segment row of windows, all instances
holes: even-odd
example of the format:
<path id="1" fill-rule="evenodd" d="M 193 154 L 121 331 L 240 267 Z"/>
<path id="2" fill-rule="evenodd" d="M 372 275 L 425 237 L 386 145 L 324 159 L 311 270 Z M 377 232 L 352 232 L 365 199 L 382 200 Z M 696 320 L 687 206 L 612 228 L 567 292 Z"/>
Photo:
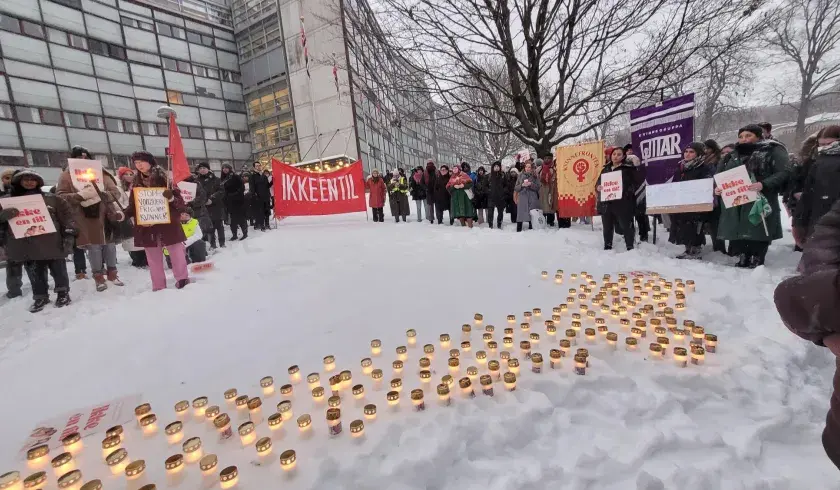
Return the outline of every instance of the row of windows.
<path id="1" fill-rule="evenodd" d="M 171 104 L 198 106 L 198 98 L 196 95 L 186 94 L 179 91 L 171 90 L 166 90 L 167 102 Z M 236 112 L 245 113 L 245 104 L 242 102 L 224 100 L 225 110 L 231 112 Z M 199 93 L 199 95 L 210 95 L 214 97 L 216 95 Z M 201 91 L 202 87 L 196 87 L 198 91 Z"/>
<path id="2" fill-rule="evenodd" d="M 24 156 L 16 156 L 0 155 L 0 166 L 7 167 L 45 167 L 62 168 L 69 157 L 69 152 L 55 151 L 27 150 Z M 133 168 L 133 163 L 131 159 L 131 155 L 122 155 L 116 154 L 110 155 L 96 154 L 92 156 L 98 160 L 105 162 L 105 167 L 115 169 L 122 166 Z M 212 168 L 219 168 L 223 164 L 235 164 L 235 168 L 242 168 L 246 162 L 240 161 L 235 162 L 224 160 L 220 161 L 211 159 L 210 164 Z M 204 159 L 188 159 L 188 164 L 194 168 L 200 162 L 207 161 Z M 155 156 L 161 161 L 165 160 L 165 156 Z"/>
<path id="3" fill-rule="evenodd" d="M 208 78 L 219 79 L 228 82 L 237 83 L 241 83 L 241 76 L 238 72 L 198 65 L 187 61 L 179 60 L 164 57 L 160 57 L 163 68 L 172 71 L 177 71 L 183 73 L 191 74 Z"/>
<path id="4" fill-rule="evenodd" d="M 210 47 L 215 47 L 215 42 L 213 36 L 201 34 L 193 31 L 186 30 L 180 27 L 158 22 L 154 24 L 137 19 L 125 16 L 121 16 L 121 23 L 124 25 L 152 32 L 156 32 L 161 35 L 189 41 L 196 44 L 200 44 Z"/>

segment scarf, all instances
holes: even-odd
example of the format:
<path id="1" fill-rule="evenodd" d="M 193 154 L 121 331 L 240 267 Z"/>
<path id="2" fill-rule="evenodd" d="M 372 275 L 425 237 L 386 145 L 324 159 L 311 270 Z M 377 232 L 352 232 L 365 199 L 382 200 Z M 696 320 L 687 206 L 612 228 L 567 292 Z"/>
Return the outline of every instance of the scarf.
<path id="1" fill-rule="evenodd" d="M 454 185 L 465 184 L 472 181 L 469 175 L 462 171 L 456 173 L 452 173 L 452 175 L 447 184 L 447 188 L 454 186 Z"/>
<path id="2" fill-rule="evenodd" d="M 553 163 L 550 159 L 543 162 L 540 174 L 540 183 L 547 184 L 551 183 L 551 175 L 553 168 Z"/>
<path id="3" fill-rule="evenodd" d="M 418 184 L 421 183 L 422 177 L 421 173 L 419 172 L 415 172 L 413 176 L 413 180 Z"/>
<path id="4" fill-rule="evenodd" d="M 700 157 L 696 157 L 691 160 L 683 160 L 680 162 L 680 166 L 683 172 L 690 171 L 698 167 L 703 164 L 704 160 Z"/>
<path id="5" fill-rule="evenodd" d="M 840 141 L 836 141 L 826 146 L 818 147 L 818 155 L 840 155 Z"/>

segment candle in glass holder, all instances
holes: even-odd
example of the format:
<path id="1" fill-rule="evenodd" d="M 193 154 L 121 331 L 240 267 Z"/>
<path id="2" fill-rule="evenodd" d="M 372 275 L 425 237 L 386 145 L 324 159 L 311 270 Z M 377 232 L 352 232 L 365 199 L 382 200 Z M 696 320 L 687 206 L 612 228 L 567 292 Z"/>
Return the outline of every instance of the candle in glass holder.
<path id="1" fill-rule="evenodd" d="M 605 304 L 602 304 L 600 308 L 602 313 L 611 313 L 612 310 L 611 310 L 609 305 Z M 615 314 L 614 317 L 617 317 L 617 310 L 615 310 Z"/>
<path id="2" fill-rule="evenodd" d="M 139 424 L 140 419 L 152 412 L 152 406 L 148 403 L 144 403 L 137 406 L 134 411 L 136 419 Z"/>
<path id="3" fill-rule="evenodd" d="M 675 364 L 679 367 L 683 368 L 687 366 L 688 353 L 686 349 L 682 347 L 675 347 L 673 351 L 674 358 Z"/>
<path id="4" fill-rule="evenodd" d="M 319 386 L 312 389 L 311 393 L 314 402 L 318 406 L 324 399 L 325 393 L 325 389 Z"/>
<path id="5" fill-rule="evenodd" d="M 328 355 L 323 358 L 323 363 L 325 372 L 330 372 L 334 370 L 336 365 L 335 360 L 335 356 L 333 355 Z"/>
<path id="6" fill-rule="evenodd" d="M 489 324 L 485 326 L 485 332 L 490 333 L 492 333 L 491 334 L 495 332 L 495 326 Z"/>
<path id="7" fill-rule="evenodd" d="M 572 343 L 568 338 L 566 339 L 562 339 L 559 341 L 559 345 L 562 357 L 567 357 L 572 345 Z"/>
<path id="8" fill-rule="evenodd" d="M 430 344 L 425 344 L 423 348 L 424 353 L 429 359 L 433 359 L 434 357 L 435 350 L 434 345 Z"/>
<path id="9" fill-rule="evenodd" d="M 505 387 L 507 391 L 515 391 L 516 387 L 516 375 L 511 372 L 506 372 L 503 376 L 503 380 Z"/>
<path id="10" fill-rule="evenodd" d="M 227 489 L 235 487 L 237 483 L 238 479 L 238 470 L 236 466 L 228 466 L 221 471 L 219 475 L 220 487 L 223 489 Z"/>
<path id="11" fill-rule="evenodd" d="M 520 364 L 518 360 L 519 359 L 511 358 L 513 359 L 508 359 L 507 363 L 508 365 L 508 369 L 515 374 L 519 373 Z"/>
<path id="12" fill-rule="evenodd" d="M 716 334 L 705 334 L 705 351 L 711 353 L 716 353 L 716 347 L 718 340 Z"/>
<path id="13" fill-rule="evenodd" d="M 510 359 L 510 353 L 507 351 L 501 351 L 499 356 L 502 361 L 506 361 Z"/>
<path id="14" fill-rule="evenodd" d="M 62 475 L 74 469 L 74 462 L 72 454 L 68 452 L 63 452 L 57 456 L 52 459 L 51 464 L 57 477 Z"/>
<path id="15" fill-rule="evenodd" d="M 637 327 L 633 327 L 630 332 L 632 337 L 638 339 L 642 337 L 642 331 L 641 329 Z"/>
<path id="16" fill-rule="evenodd" d="M 663 350 L 662 345 L 657 342 L 649 343 L 649 357 L 654 360 L 661 360 L 663 357 Z"/>
<path id="17" fill-rule="evenodd" d="M 460 357 L 460 351 L 457 349 L 450 349 L 449 353 L 449 357 L 458 358 Z"/>
<path id="18" fill-rule="evenodd" d="M 237 396 L 238 396 L 238 392 L 236 388 L 232 388 L 225 391 L 223 395 L 226 402 L 232 404 Z M 176 413 L 180 412 L 178 411 L 178 404 L 176 404 Z M 184 401 L 178 403 L 187 403 L 185 399 Z"/>
<path id="19" fill-rule="evenodd" d="M 284 396 L 291 396 L 293 392 L 293 385 L 289 384 L 285 384 L 280 387 L 280 394 Z"/>
<path id="20" fill-rule="evenodd" d="M 431 365 L 431 360 L 428 358 L 424 357 L 419 359 L 419 366 L 420 370 L 429 369 Z"/>
<path id="21" fill-rule="evenodd" d="M 381 386 L 381 382 L 383 378 L 383 373 L 381 369 L 374 369 L 371 373 L 371 377 L 374 382 L 374 388 L 377 389 Z"/>
<path id="22" fill-rule="evenodd" d="M 360 400 L 364 398 L 364 386 L 361 384 L 357 384 L 352 387 L 352 393 L 353 397 L 357 400 Z"/>
<path id="23" fill-rule="evenodd" d="M 128 480 L 138 479 L 142 476 L 145 471 L 146 467 L 146 463 L 143 459 L 139 459 L 128 464 L 125 469 L 124 472 Z"/>
<path id="24" fill-rule="evenodd" d="M 185 400 L 181 400 L 174 405 L 174 409 L 176 414 L 176 417 L 182 420 L 187 416 L 187 413 L 190 407 L 189 401 Z M 228 390 L 225 394 L 226 396 L 231 390 Z M 236 390 L 232 390 L 235 395 Z"/>
<path id="25" fill-rule="evenodd" d="M 507 319 L 508 323 L 514 323 L 516 322 L 516 318 L 515 315 L 507 315 Z"/>
<path id="26" fill-rule="evenodd" d="M 307 432 L 311 427 L 312 420 L 310 414 L 303 414 L 297 418 L 297 424 L 301 433 Z"/>
<path id="27" fill-rule="evenodd" d="M 692 339 L 690 343 L 693 345 L 697 345 L 702 346 L 704 341 L 705 331 L 704 327 L 700 326 L 695 326 L 691 328 L 691 333 Z"/>
<path id="28" fill-rule="evenodd" d="M 414 407 L 415 411 L 425 411 L 424 393 L 422 389 L 415 389 L 410 392 L 410 397 L 412 404 Z"/>
<path id="29" fill-rule="evenodd" d="M 536 345 L 540 342 L 540 337 L 538 333 L 531 333 L 529 336 L 530 341 L 532 345 Z"/>
<path id="30" fill-rule="evenodd" d="M 469 352 L 471 349 L 471 345 L 470 341 L 462 341 L 460 344 L 460 348 L 465 352 Z"/>
<path id="31" fill-rule="evenodd" d="M 405 346 L 398 346 L 396 349 L 397 359 L 405 361 L 407 358 L 407 347 Z"/>
<path id="32" fill-rule="evenodd" d="M 539 353 L 533 353 L 531 356 L 531 370 L 533 373 L 540 374 L 542 371 L 543 360 L 543 356 Z"/>
<path id="33" fill-rule="evenodd" d="M 579 375 L 585 375 L 586 373 L 587 361 L 587 357 L 579 355 L 574 356 L 575 368 L 575 373 Z"/>
<path id="34" fill-rule="evenodd" d="M 65 451 L 69 452 L 74 455 L 81 451 L 82 447 L 81 435 L 77 432 L 72 432 L 61 439 L 62 445 Z"/>
<path id="35" fill-rule="evenodd" d="M 127 451 L 123 448 L 119 448 L 109 453 L 105 460 L 106 464 L 114 475 L 122 473 L 129 462 Z"/>
<path id="36" fill-rule="evenodd" d="M 340 396 L 332 396 L 328 398 L 328 407 L 333 408 L 340 408 L 341 403 L 341 399 Z"/>
<path id="37" fill-rule="evenodd" d="M 467 376 L 472 380 L 475 381 L 478 376 L 479 372 L 478 370 L 479 369 L 474 366 L 469 366 L 466 371 Z"/>
<path id="38" fill-rule="evenodd" d="M 329 408 L 326 412 L 326 418 L 328 427 L 329 435 L 332 436 L 338 436 L 342 431 L 341 416 L 341 412 L 339 408 Z"/>
<path id="39" fill-rule="evenodd" d="M 702 346 L 698 345 L 692 345 L 691 348 L 691 354 L 690 352 L 691 357 L 690 362 L 694 365 L 701 365 L 704 363 L 705 355 L 705 350 Z"/>
<path id="40" fill-rule="evenodd" d="M 552 324 L 546 326 L 546 334 L 552 337 L 556 335 L 557 330 L 556 326 L 555 326 L 552 321 Z"/>
<path id="41" fill-rule="evenodd" d="M 339 375 L 334 375 L 329 377 L 329 382 L 332 395 L 339 395 L 342 385 L 341 379 Z"/>
<path id="42" fill-rule="evenodd" d="M 596 337 L 597 333 L 595 329 L 593 328 L 586 328 L 584 332 L 585 334 L 586 339 L 588 343 L 592 344 L 596 342 Z"/>
<path id="43" fill-rule="evenodd" d="M 280 456 L 280 460 L 281 468 L 285 471 L 291 471 L 295 468 L 296 464 L 296 454 L 294 450 L 289 449 L 282 452 Z"/>
<path id="44" fill-rule="evenodd" d="M 260 379 L 260 385 L 263 390 L 263 394 L 266 396 L 273 394 L 274 390 L 274 380 L 272 376 L 267 376 Z"/>
<path id="45" fill-rule="evenodd" d="M 460 362 L 458 358 L 454 357 L 450 357 L 448 361 L 449 371 L 454 374 L 458 372 L 460 368 Z"/>
<path id="46" fill-rule="evenodd" d="M 600 336 L 605 337 L 608 332 L 608 327 L 605 325 L 601 325 L 597 327 L 597 331 Z"/>
<path id="47" fill-rule="evenodd" d="M 416 345 L 416 339 L 417 333 L 415 329 L 408 329 L 406 332 L 407 342 L 408 346 L 412 346 Z"/>
<path id="48" fill-rule="evenodd" d="M 398 408 L 400 397 L 399 392 L 395 391 L 391 391 L 386 394 L 386 399 L 389 405 L 393 409 Z"/>
<path id="49" fill-rule="evenodd" d="M 673 329 L 673 336 L 675 343 L 677 343 L 681 344 L 684 342 L 686 334 L 686 330 L 677 328 L 679 329 Z"/>
<path id="50" fill-rule="evenodd" d="M 488 369 L 493 379 L 498 380 L 500 379 L 500 365 L 499 361 L 492 360 L 488 362 Z"/>
<path id="51" fill-rule="evenodd" d="M 541 277 L 544 279 L 546 279 L 548 276 L 548 272 L 546 271 L 542 271 L 541 273 Z"/>
<path id="52" fill-rule="evenodd" d="M 510 348 L 514 345 L 513 344 L 514 341 L 512 337 L 504 337 L 503 340 L 503 344 L 505 348 Z"/>
<path id="53" fill-rule="evenodd" d="M 101 444 L 103 457 L 105 457 L 115 451 L 120 447 L 121 443 L 121 435 L 114 435 L 112 436 L 108 436 L 102 440 Z"/>
<path id="54" fill-rule="evenodd" d="M 274 413 L 267 418 L 267 424 L 272 431 L 282 428 L 283 422 L 283 418 L 282 414 L 278 413 Z"/>
<path id="55" fill-rule="evenodd" d="M 183 423 L 179 421 L 175 421 L 165 426 L 164 431 L 167 437 L 167 442 L 170 444 L 175 444 L 181 441 L 184 437 L 183 430 Z M 103 442 L 103 450 L 104 448 L 104 440 Z"/>
<path id="56" fill-rule="evenodd" d="M 293 365 L 288 368 L 288 373 L 290 377 L 290 381 L 293 383 L 297 383 L 300 382 L 301 378 L 300 370 L 298 366 L 297 365 Z"/>
<path id="57" fill-rule="evenodd" d="M 491 333 L 484 333 L 482 336 L 482 338 L 486 344 L 491 341 L 493 340 L 493 334 Z"/>
<path id="58" fill-rule="evenodd" d="M 427 383 L 431 381 L 431 375 L 432 377 L 431 371 L 427 370 L 422 370 L 419 372 L 419 376 L 422 383 Z"/>
<path id="59" fill-rule="evenodd" d="M 615 350 L 617 347 L 618 336 L 617 333 L 611 332 L 607 332 L 606 337 L 606 341 L 608 346 L 611 350 Z"/>
<path id="60" fill-rule="evenodd" d="M 220 408 L 219 406 L 209 406 L 205 411 L 205 419 L 210 422 L 212 422 L 215 417 L 219 415 L 221 413 Z"/>
<path id="61" fill-rule="evenodd" d="M 62 475 L 57 481 L 57 485 L 59 489 L 74 489 L 79 488 L 83 476 L 81 470 L 73 470 Z M 145 464 L 141 459 L 143 469 L 145 469 Z M 136 462 L 140 467 L 140 462 Z M 139 472 L 142 473 L 142 468 Z"/>
<path id="62" fill-rule="evenodd" d="M 393 391 L 399 392 L 402 390 L 402 386 L 403 384 L 401 379 L 399 378 L 395 378 L 390 381 L 390 386 Z"/>
<path id="63" fill-rule="evenodd" d="M 531 345 L 530 341 L 521 341 L 520 344 L 520 349 L 521 353 L 525 359 L 530 359 Z"/>
<path id="64" fill-rule="evenodd" d="M 477 351 L 475 356 L 477 361 L 480 365 L 484 365 L 486 363 L 487 359 L 487 355 L 485 351 L 479 350 L 481 351 Z"/>
<path id="65" fill-rule="evenodd" d="M 472 387 L 472 383 L 469 377 L 464 377 L 459 380 L 459 386 L 463 395 L 469 398 L 475 398 L 475 393 Z"/>
<path id="66" fill-rule="evenodd" d="M 630 320 L 625 318 L 620 319 L 620 323 L 621 327 L 625 328 L 629 328 L 630 326 Z M 644 320 L 640 320 L 638 321 L 642 321 Z"/>
<path id="67" fill-rule="evenodd" d="M 30 488 L 41 488 L 43 484 L 47 481 L 47 474 L 43 471 L 39 471 L 25 478 L 23 482 L 23 488 L 29 489 Z M 15 478 L 5 478 L 9 474 L 0 475 L 0 488 L 6 488 L 10 489 L 14 487 L 15 482 L 11 482 Z M 83 486 L 81 490 L 85 490 Z M 101 489 L 101 484 L 99 488 Z"/>
<path id="68" fill-rule="evenodd" d="M 449 347 L 451 338 L 449 334 L 441 334 L 439 338 L 440 338 L 440 342 L 441 348 L 445 349 Z"/>
<path id="69" fill-rule="evenodd" d="M 669 347 L 670 341 L 668 337 L 666 336 L 660 336 L 656 338 L 657 342 L 658 343 L 659 343 L 662 348 L 662 353 L 663 357 L 666 354 Z"/>
<path id="70" fill-rule="evenodd" d="M 636 337 L 626 337 L 625 342 L 625 349 L 628 351 L 637 351 L 638 341 Z"/>
<path id="71" fill-rule="evenodd" d="M 6 473 L 0 474 L 0 489 L 10 489 L 18 490 L 20 487 L 21 477 L 19 471 L 11 471 Z"/>
<path id="72" fill-rule="evenodd" d="M 565 332 L 566 338 L 570 343 L 572 345 L 576 345 L 577 343 L 576 337 L 577 335 L 576 331 L 573 329 L 567 329 Z"/>
<path id="73" fill-rule="evenodd" d="M 42 444 L 32 448 L 27 451 L 27 463 L 30 468 L 35 469 L 42 467 L 45 463 L 49 454 L 49 449 L 48 445 Z M 117 445 L 119 445 L 119 436 L 117 436 Z"/>
<path id="74" fill-rule="evenodd" d="M 556 284 L 562 284 L 563 280 L 563 275 L 561 274 L 555 274 L 554 278 Z"/>
<path id="75" fill-rule="evenodd" d="M 523 313 L 523 318 L 524 320 L 529 322 L 531 320 L 532 316 L 532 312 L 530 311 L 526 311 L 524 312 Z"/>
<path id="76" fill-rule="evenodd" d="M 364 406 L 363 411 L 364 415 L 367 420 L 374 420 L 376 417 L 377 410 L 375 404 L 368 404 Z"/>
<path id="77" fill-rule="evenodd" d="M 373 356 L 377 356 L 381 354 L 381 351 L 382 343 L 380 339 L 373 339 L 370 343 L 371 348 L 371 352 Z"/>
<path id="78" fill-rule="evenodd" d="M 475 313 L 474 318 L 474 322 L 477 326 L 478 325 L 482 324 L 483 320 L 483 315 L 479 313 Z"/>
<path id="79" fill-rule="evenodd" d="M 399 374 L 402 372 L 404 365 L 403 361 L 399 360 L 395 360 L 392 364 L 393 371 L 395 374 Z"/>
<path id="80" fill-rule="evenodd" d="M 258 396 L 248 400 L 248 404 L 249 414 L 250 420 L 256 424 L 262 423 L 262 416 L 261 411 L 262 401 Z"/>
<path id="81" fill-rule="evenodd" d="M 238 427 L 238 433 L 240 436 L 242 445 L 246 446 L 252 443 L 256 438 L 256 427 L 255 423 L 249 421 L 242 424 Z"/>
<path id="82" fill-rule="evenodd" d="M 277 412 L 281 414 L 284 421 L 290 420 L 293 415 L 292 405 L 291 401 L 285 400 L 277 404 Z M 318 389 L 319 388 L 313 389 L 313 392 Z M 323 390 L 321 394 L 323 398 L 323 392 Z M 324 388 L 318 387 L 322 390 Z"/>
<path id="83" fill-rule="evenodd" d="M 437 392 L 439 399 L 441 405 L 445 406 L 449 406 L 451 403 L 450 394 L 450 390 L 448 384 L 442 383 L 437 386 Z"/>
<path id="84" fill-rule="evenodd" d="M 364 433 L 364 424 L 362 420 L 356 420 L 352 421 L 349 427 L 350 433 L 352 437 L 357 438 L 363 437 Z"/>
<path id="85" fill-rule="evenodd" d="M 180 454 L 176 454 L 169 457 L 165 460 L 164 464 L 167 474 L 174 474 L 179 472 L 183 470 L 184 464 L 184 456 Z"/>
<path id="86" fill-rule="evenodd" d="M 209 476 L 214 470 L 217 466 L 218 462 L 218 457 L 214 454 L 209 454 L 202 457 L 199 462 L 199 467 L 201 471 L 204 476 Z"/>

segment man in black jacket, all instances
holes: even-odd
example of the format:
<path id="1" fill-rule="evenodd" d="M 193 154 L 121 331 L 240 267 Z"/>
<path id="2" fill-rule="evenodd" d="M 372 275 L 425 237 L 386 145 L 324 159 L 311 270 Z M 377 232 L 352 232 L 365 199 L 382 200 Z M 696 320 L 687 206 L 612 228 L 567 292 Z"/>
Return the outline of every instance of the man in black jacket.
<path id="1" fill-rule="evenodd" d="M 498 213 L 497 220 L 497 228 L 501 229 L 506 205 L 506 197 L 509 183 L 507 176 L 503 173 L 500 161 L 496 161 L 492 164 L 489 179 L 489 189 L 487 209 L 488 217 L 488 224 L 491 229 L 493 228 L 494 212 Z"/>
<path id="2" fill-rule="evenodd" d="M 222 165 L 222 173 L 221 184 L 224 191 L 224 203 L 230 217 L 230 225 L 232 233 L 231 241 L 238 240 L 238 232 L 241 228 L 242 234 L 241 240 L 246 239 L 248 234 L 248 226 L 246 217 L 245 202 L 245 188 L 241 177 L 237 175 L 233 172 L 233 168 L 229 163 Z"/>
<path id="3" fill-rule="evenodd" d="M 260 166 L 260 162 L 253 162 L 253 172 L 250 177 L 250 190 L 252 197 L 252 210 L 256 224 L 254 227 L 263 231 L 269 226 L 268 221 L 268 217 L 270 213 L 270 206 L 271 198 L 269 180 L 261 174 Z"/>
<path id="4" fill-rule="evenodd" d="M 216 237 L 218 234 L 218 243 L 220 247 L 225 248 L 225 237 L 223 220 L 225 191 L 222 187 L 220 179 L 211 171 L 209 165 L 205 162 L 200 162 L 197 167 L 198 174 L 197 179 L 199 185 L 201 185 L 207 195 L 206 206 L 208 214 L 212 223 L 212 230 L 206 231 L 206 237 L 210 243 L 211 249 L 216 249 Z"/>

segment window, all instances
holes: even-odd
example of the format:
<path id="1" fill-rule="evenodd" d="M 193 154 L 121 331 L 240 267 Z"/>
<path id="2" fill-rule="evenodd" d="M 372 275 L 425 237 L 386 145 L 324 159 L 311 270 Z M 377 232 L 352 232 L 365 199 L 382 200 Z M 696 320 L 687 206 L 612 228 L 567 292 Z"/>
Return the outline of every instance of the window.
<path id="1" fill-rule="evenodd" d="M 168 136 L 169 134 L 169 129 L 168 124 L 164 123 L 157 123 L 157 133 L 162 136 Z"/>
<path id="2" fill-rule="evenodd" d="M 207 67 L 207 76 L 210 78 L 219 79 L 220 75 L 219 70 L 212 68 Z"/>
<path id="3" fill-rule="evenodd" d="M 97 40 L 92 39 L 88 42 L 91 53 L 97 54 L 105 56 L 109 56 L 108 44 Z"/>
<path id="4" fill-rule="evenodd" d="M 85 37 L 77 35 L 70 33 L 68 35 L 69 41 L 69 45 L 76 48 L 88 50 L 88 45 L 87 40 Z"/>
<path id="5" fill-rule="evenodd" d="M 0 119 L 12 119 L 13 117 L 12 109 L 10 105 L 8 104 L 0 103 Z"/>
<path id="6" fill-rule="evenodd" d="M 212 47 L 215 45 L 214 40 L 212 37 L 208 36 L 202 36 L 201 39 L 202 44 L 206 46 Z"/>
<path id="7" fill-rule="evenodd" d="M 55 2 L 65 6 L 81 10 L 82 9 L 81 0 L 54 0 Z"/>
<path id="8" fill-rule="evenodd" d="M 109 57 L 116 58 L 122 60 L 126 60 L 126 50 L 120 46 L 112 45 L 108 45 Z"/>
<path id="9" fill-rule="evenodd" d="M 183 100 L 182 95 L 180 92 L 168 90 L 167 93 L 167 101 L 172 104 L 183 104 Z"/>
<path id="10" fill-rule="evenodd" d="M 186 39 L 186 33 L 184 29 L 177 27 L 173 26 L 172 28 L 171 26 L 171 35 L 174 37 L 181 39 Z"/>
<path id="11" fill-rule="evenodd" d="M 223 130 L 219 129 L 218 131 L 217 129 L 217 139 L 222 140 L 228 140 L 229 138 L 227 130 Z"/>
<path id="12" fill-rule="evenodd" d="M 131 120 L 128 120 L 124 121 L 124 128 L 126 133 L 131 133 L 136 134 L 140 132 L 140 130 L 138 122 Z"/>
<path id="13" fill-rule="evenodd" d="M 154 123 L 144 122 L 140 122 L 142 134 L 149 136 L 154 136 L 158 135 L 157 129 L 157 125 Z"/>
<path id="14" fill-rule="evenodd" d="M 242 102 L 237 102 L 225 100 L 225 109 L 228 111 L 238 112 L 242 112 L 242 113 L 246 112 L 245 108 L 245 104 Z"/>
<path id="15" fill-rule="evenodd" d="M 209 140 L 216 140 L 217 138 L 217 134 L 215 129 L 210 129 L 206 128 L 203 130 L 204 134 L 204 139 Z"/>
<path id="16" fill-rule="evenodd" d="M 187 31 L 187 40 L 190 42 L 200 44 L 201 42 L 201 35 L 197 33 L 191 31 Z"/>
<path id="17" fill-rule="evenodd" d="M 30 107 L 17 106 L 16 110 L 18 118 L 21 122 L 37 123 L 41 123 L 40 115 L 38 110 Z"/>
<path id="18" fill-rule="evenodd" d="M 250 134 L 246 132 L 232 131 L 230 133 L 232 141 L 239 142 L 249 142 L 250 140 Z"/>
<path id="19" fill-rule="evenodd" d="M 165 58 L 161 58 L 163 65 L 164 69 L 170 70 L 173 71 L 177 71 L 177 61 L 173 59 Z"/>
<path id="20" fill-rule="evenodd" d="M 87 129 L 104 129 L 104 123 L 102 118 L 98 116 L 90 115 L 84 115 L 85 120 Z"/>
<path id="21" fill-rule="evenodd" d="M 118 119 L 110 118 L 105 118 L 105 127 L 108 131 L 121 133 L 124 132 L 124 128 L 123 121 Z"/>
<path id="22" fill-rule="evenodd" d="M 189 137 L 191 138 L 195 138 L 199 139 L 203 138 L 203 133 L 202 128 L 198 127 L 190 127 L 188 128 L 189 132 Z M 183 133 L 182 131 L 182 135 L 183 137 Z"/>
<path id="23" fill-rule="evenodd" d="M 154 31 L 154 27 L 151 23 L 145 22 L 135 19 L 123 16 L 121 18 L 121 23 L 128 26 L 149 31 Z"/>
<path id="24" fill-rule="evenodd" d="M 84 116 L 80 114 L 70 113 L 65 112 L 64 114 L 65 122 L 68 127 L 79 128 L 85 128 L 85 121 Z"/>
<path id="25" fill-rule="evenodd" d="M 198 101 L 197 96 L 184 94 L 182 96 L 183 104 L 187 105 L 198 106 Z"/>
<path id="26" fill-rule="evenodd" d="M 45 109 L 41 109 L 40 114 L 41 119 L 43 123 L 47 124 L 58 125 L 63 125 L 63 120 L 62 113 L 59 111 Z"/>
<path id="27" fill-rule="evenodd" d="M 0 29 L 11 31 L 11 32 L 20 33 L 21 31 L 20 21 L 13 17 L 7 16 L 9 15 L 0 14 Z"/>
<path id="28" fill-rule="evenodd" d="M 191 66 L 189 62 L 178 60 L 177 63 L 178 71 L 182 72 L 183 73 L 191 73 Z"/>
<path id="29" fill-rule="evenodd" d="M 58 44 L 66 46 L 68 45 L 68 37 L 66 33 L 62 31 L 52 28 L 48 28 L 47 33 L 49 41 Z"/>
<path id="30" fill-rule="evenodd" d="M 202 66 L 200 66 L 193 64 L 193 74 L 197 76 L 207 77 L 207 68 Z"/>

